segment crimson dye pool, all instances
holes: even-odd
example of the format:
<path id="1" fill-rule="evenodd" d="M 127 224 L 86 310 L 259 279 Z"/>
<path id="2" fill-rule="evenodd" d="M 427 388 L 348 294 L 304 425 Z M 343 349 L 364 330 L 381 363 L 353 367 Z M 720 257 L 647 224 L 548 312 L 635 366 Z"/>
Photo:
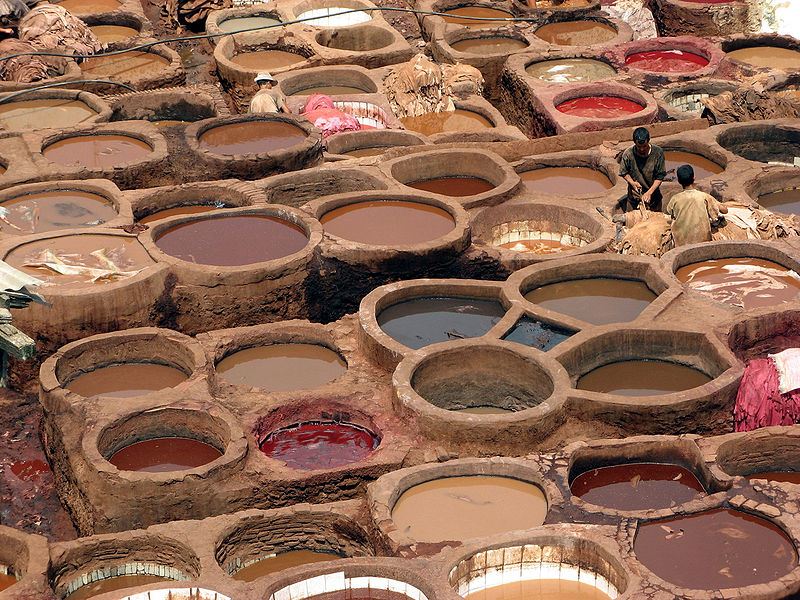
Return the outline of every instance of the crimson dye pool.
<path id="1" fill-rule="evenodd" d="M 260 445 L 260 450 L 270 457 L 284 462 L 290 467 L 303 470 L 330 469 L 361 461 L 367 457 L 378 446 L 379 438 L 365 429 L 349 423 L 305 423 L 278 430 L 269 435 Z"/>
<path id="2" fill-rule="evenodd" d="M 671 73 L 692 72 L 701 69 L 709 64 L 709 60 L 702 56 L 694 53 L 675 49 L 668 50 L 658 50 L 635 53 L 626 57 L 626 64 L 645 71 L 663 73 Z"/>

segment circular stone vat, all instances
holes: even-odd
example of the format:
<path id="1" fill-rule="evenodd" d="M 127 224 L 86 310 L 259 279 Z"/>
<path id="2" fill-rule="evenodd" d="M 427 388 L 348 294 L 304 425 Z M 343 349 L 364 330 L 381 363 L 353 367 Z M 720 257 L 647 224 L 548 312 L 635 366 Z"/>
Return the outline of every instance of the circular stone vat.
<path id="1" fill-rule="evenodd" d="M 566 83 L 591 82 L 614 77 L 617 73 L 616 69 L 605 61 L 589 58 L 578 57 L 572 58 L 543 60 L 529 64 L 524 68 L 527 74 L 537 79 L 551 83 Z"/>
<path id="2" fill-rule="evenodd" d="M 117 98 L 112 104 L 112 110 L 111 121 L 146 120 L 157 126 L 162 126 L 173 123 L 194 122 L 200 120 L 216 117 L 218 113 L 215 99 L 211 94 L 195 88 L 173 89 L 163 90 L 152 90 L 124 95 Z"/>
<path id="3" fill-rule="evenodd" d="M 100 225 L 117 217 L 117 211 L 113 203 L 103 196 L 86 191 L 71 189 L 61 189 L 52 191 L 26 194 L 1 202 L 0 207 L 6 210 L 2 227 L 3 234 L 21 235 L 66 229 Z"/>
<path id="4" fill-rule="evenodd" d="M 436 113 L 427 113 L 419 116 L 405 117 L 400 119 L 406 129 L 428 136 L 440 133 L 458 131 L 475 131 L 494 127 L 493 123 L 483 115 L 474 111 L 457 108 L 453 111 L 447 111 Z"/>
<path id="5" fill-rule="evenodd" d="M 86 398 L 124 398 L 140 396 L 151 392 L 174 387 L 180 383 L 188 379 L 188 375 L 180 369 L 166 365 L 154 363 L 124 363 L 103 366 L 91 371 L 77 375 L 64 383 L 65 388 Z"/>
<path id="6" fill-rule="evenodd" d="M 347 364 L 338 353 L 322 345 L 306 343 L 275 343 L 267 345 L 248 348 L 230 353 L 217 363 L 216 370 L 221 379 L 233 384 L 260 388 L 280 392 L 315 388 L 334 380 L 346 372 Z"/>
<path id="7" fill-rule="evenodd" d="M 334 49 L 355 52 L 368 52 L 387 47 L 395 41 L 395 36 L 387 28 L 371 25 L 361 25 L 363 26 L 341 29 L 325 29 L 317 33 L 314 40 L 319 45 Z"/>
<path id="8" fill-rule="evenodd" d="M 728 91 L 734 91 L 740 86 L 738 82 L 716 79 L 704 79 L 683 82 L 663 89 L 654 94 L 666 105 L 667 116 L 676 119 L 683 119 L 696 118 L 705 108 L 702 100 L 713 97 Z"/>
<path id="9" fill-rule="evenodd" d="M 142 51 L 131 51 L 120 54 L 108 56 L 102 56 L 85 59 L 80 67 L 85 77 L 92 78 L 129 81 L 158 75 L 170 67 L 171 61 L 156 52 Z"/>
<path id="10" fill-rule="evenodd" d="M 289 220 L 266 214 L 203 215 L 188 221 L 169 226 L 158 232 L 154 244 L 166 254 L 182 260 L 198 264 L 221 266 L 239 266 L 258 263 L 283 258 L 300 251 L 309 243 L 309 237 L 305 230 Z"/>
<path id="11" fill-rule="evenodd" d="M 383 308 L 377 315 L 377 321 L 382 331 L 398 342 L 412 349 L 417 349 L 439 342 L 483 336 L 502 319 L 507 311 L 498 300 L 451 297 L 419 297 L 391 304 Z"/>
<path id="12" fill-rule="evenodd" d="M 728 51 L 726 54 L 728 58 L 737 61 L 742 62 L 754 67 L 783 70 L 794 70 L 800 68 L 800 51 L 788 48 L 766 45 L 760 45 L 740 48 Z"/>
<path id="13" fill-rule="evenodd" d="M 667 50 L 656 50 L 637 52 L 627 55 L 625 59 L 626 65 L 644 71 L 660 73 L 683 73 L 697 71 L 709 65 L 710 61 L 705 57 L 695 53 L 677 49 L 669 49 Z"/>
<path id="14" fill-rule="evenodd" d="M 417 572 L 404 572 L 405 568 L 386 565 L 378 563 L 360 564 L 356 563 L 333 572 L 302 580 L 280 589 L 270 595 L 266 600 L 276 600 L 287 597 L 290 589 L 309 589 L 308 593 L 302 595 L 302 600 L 344 600 L 348 598 L 362 598 L 372 600 L 427 600 L 431 593 L 427 595 L 409 583 L 395 579 L 397 577 L 407 577 L 415 581 L 419 580 Z M 423 580 L 423 586 L 428 587 Z M 321 566 L 317 571 L 322 571 Z M 315 592 L 310 590 L 320 590 Z"/>
<path id="15" fill-rule="evenodd" d="M 542 489 L 535 484 L 510 477 L 477 475 L 442 477 L 426 481 L 404 490 L 391 509 L 391 517 L 395 525 L 404 535 L 423 542 L 460 541 L 537 527 L 543 524 L 548 508 L 548 502 Z"/>
<path id="16" fill-rule="evenodd" d="M 166 570 L 161 565 L 148 563 L 131 563 L 117 566 L 117 573 L 121 568 L 125 573 L 129 567 L 136 574 L 124 575 L 112 575 L 106 578 L 92 581 L 77 588 L 66 596 L 65 600 L 87 600 L 101 594 L 143 586 L 154 583 L 168 582 L 178 580 L 189 580 L 186 576 L 175 578 L 163 576 L 156 573 Z M 139 565 L 141 565 L 143 573 L 138 573 Z"/>
<path id="17" fill-rule="evenodd" d="M 91 169 L 108 169 L 129 163 L 143 160 L 153 152 L 153 148 L 147 143 L 137 138 L 124 135 L 82 135 L 63 138 L 42 148 L 42 155 L 49 160 L 67 167 L 79 167 Z"/>
<path id="18" fill-rule="evenodd" d="M 738 588 L 775 581 L 790 572 L 797 564 L 796 550 L 790 538 L 775 524 L 759 516 L 731 509 L 719 509 L 679 517 L 642 523 L 638 526 L 633 546 L 636 558 L 653 573 L 662 579 L 683 588 L 710 590 Z"/>
<path id="19" fill-rule="evenodd" d="M 113 453 L 107 460 L 121 471 L 129 471 L 156 473 L 178 471 L 200 467 L 206 465 L 222 456 L 223 452 L 211 444 L 193 438 L 175 437 L 161 437 L 142 440 L 121 448 Z"/>
<path id="20" fill-rule="evenodd" d="M 541 192 L 551 194 L 563 194 L 565 190 L 569 190 L 570 195 L 601 195 L 614 186 L 606 174 L 599 170 L 586 167 L 544 167 L 529 170 L 519 173 L 521 179 L 526 190 L 534 192 Z"/>
<path id="21" fill-rule="evenodd" d="M 528 42 L 524 40 L 506 36 L 494 35 L 496 36 L 486 36 L 471 38 L 463 38 L 458 41 L 450 43 L 450 47 L 455 51 L 480 55 L 491 55 L 500 54 L 505 55 L 521 51 L 528 47 Z"/>
<path id="22" fill-rule="evenodd" d="M 720 174 L 724 171 L 723 167 L 702 155 L 681 150 L 672 150 L 665 148 L 664 151 L 665 163 L 665 167 L 668 172 L 675 170 L 683 164 L 688 164 L 693 167 L 696 181 Z"/>
<path id="23" fill-rule="evenodd" d="M 331 210 L 321 215 L 320 220 L 325 231 L 330 235 L 364 244 L 383 246 L 404 246 L 430 242 L 448 234 L 455 228 L 455 220 L 449 212 L 435 205 L 405 200 L 376 200 L 349 203 Z"/>
<path id="24" fill-rule="evenodd" d="M 91 120 L 99 114 L 96 110 L 81 100 L 66 98 L 45 98 L 37 99 L 13 101 L 0 104 L 0 123 L 7 130 L 19 130 L 49 128 L 61 129 L 71 127 Z"/>
<path id="25" fill-rule="evenodd" d="M 324 552 L 317 552 L 309 550 L 288 550 L 257 559 L 242 567 L 231 575 L 233 579 L 247 582 L 251 582 L 257 579 L 292 567 L 329 561 L 338 559 L 343 557 L 335 554 Z"/>
<path id="26" fill-rule="evenodd" d="M 765 163 L 781 163 L 793 166 L 796 158 L 800 156 L 800 130 L 775 126 L 756 124 L 756 125 L 732 127 L 725 130 L 718 136 L 717 141 L 722 147 L 737 155 L 749 160 Z"/>
<path id="27" fill-rule="evenodd" d="M 380 439 L 377 435 L 365 428 L 351 423 L 337 422 L 309 422 L 300 423 L 274 431 L 267 436 L 259 445 L 260 450 L 271 458 L 282 461 L 290 468 L 306 470 L 333 469 L 365 460 L 379 445 Z"/>
<path id="28" fill-rule="evenodd" d="M 300 54 L 276 48 L 274 49 L 249 51 L 236 54 L 230 58 L 230 61 L 239 67 L 251 71 L 273 71 L 294 65 L 301 62 L 305 61 L 306 57 Z"/>
<path id="29" fill-rule="evenodd" d="M 404 184 L 410 187 L 419 190 L 454 197 L 459 197 L 470 196 L 483 193 L 492 190 L 495 186 L 490 182 L 482 178 L 467 176 L 446 176 L 422 180 Z"/>
<path id="30" fill-rule="evenodd" d="M 308 137 L 305 131 L 299 127 L 291 123 L 276 120 L 250 121 L 224 124 L 212 127 L 202 132 L 198 139 L 200 147 L 214 154 L 230 156 L 235 155 L 275 152 L 299 145 Z"/>
<path id="31" fill-rule="evenodd" d="M 769 210 L 784 213 L 795 214 L 800 215 L 800 188 L 796 187 L 793 187 L 759 195 L 757 201 L 763 207 Z"/>
<path id="32" fill-rule="evenodd" d="M 800 484 L 800 454 L 796 436 L 791 434 L 781 434 L 762 429 L 744 436 L 735 438 L 720 445 L 716 452 L 716 462 L 725 474 L 745 477 L 750 480 L 761 479 L 774 482 Z"/>
<path id="33" fill-rule="evenodd" d="M 442 11 L 443 15 L 441 18 L 447 23 L 469 27 L 497 27 L 503 25 L 503 21 L 497 19 L 510 19 L 514 16 L 508 11 L 488 6 L 476 5 L 466 5 Z"/>
<path id="34" fill-rule="evenodd" d="M 233 16 L 217 23 L 219 30 L 226 33 L 236 33 L 245 30 L 250 30 L 269 29 L 280 25 L 281 21 L 277 16 L 256 15 L 252 16 Z"/>
<path id="35" fill-rule="evenodd" d="M 416 146 L 425 144 L 425 138 L 418 134 L 408 131 L 383 129 L 385 130 L 364 130 L 356 132 L 345 132 L 327 139 L 328 153 L 345 155 L 352 158 L 380 155 L 390 148 L 398 146 Z"/>
<path id="36" fill-rule="evenodd" d="M 287 96 L 319 94 L 332 95 L 343 95 L 373 93 L 378 93 L 378 86 L 366 69 L 352 65 L 347 66 L 329 66 L 305 69 L 300 72 L 291 72 L 280 75 L 280 88 Z"/>
<path id="37" fill-rule="evenodd" d="M 372 19 L 371 14 L 365 11 L 354 10 L 355 7 L 334 7 L 316 8 L 304 11 L 297 14 L 296 19 L 304 22 L 304 24 L 319 27 L 326 27 L 337 28 L 366 23 Z"/>
<path id="38" fill-rule="evenodd" d="M 558 111 L 571 116 L 599 119 L 613 119 L 628 116 L 643 111 L 646 107 L 630 99 L 617 96 L 580 96 L 555 105 Z"/>
<path id="39" fill-rule="evenodd" d="M 117 0 L 63 0 L 57 3 L 74 15 L 79 16 L 98 14 L 111 12 L 120 9 L 124 4 Z"/>
<path id="40" fill-rule="evenodd" d="M 623 360 L 602 365 L 580 376 L 576 384 L 577 389 L 627 396 L 648 396 L 668 394 L 695 388 L 710 382 L 712 378 L 695 368 L 681 364 L 667 361 L 646 359 L 644 360 Z"/>
<path id="41" fill-rule="evenodd" d="M 588 19 L 583 20 L 555 22 L 544 25 L 535 30 L 534 34 L 541 39 L 551 44 L 566 46 L 584 46 L 606 44 L 618 36 L 617 29 L 608 23 Z"/>

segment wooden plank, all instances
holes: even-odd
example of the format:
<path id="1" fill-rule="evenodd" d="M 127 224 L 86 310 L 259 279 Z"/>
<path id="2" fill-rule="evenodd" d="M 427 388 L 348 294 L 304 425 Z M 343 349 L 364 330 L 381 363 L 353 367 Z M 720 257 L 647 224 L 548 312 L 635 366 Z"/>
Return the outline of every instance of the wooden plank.
<path id="1" fill-rule="evenodd" d="M 4 351 L 18 359 L 23 360 L 34 357 L 36 353 L 36 348 L 35 341 L 12 325 L 8 324 L 0 324 L 0 350 Z"/>

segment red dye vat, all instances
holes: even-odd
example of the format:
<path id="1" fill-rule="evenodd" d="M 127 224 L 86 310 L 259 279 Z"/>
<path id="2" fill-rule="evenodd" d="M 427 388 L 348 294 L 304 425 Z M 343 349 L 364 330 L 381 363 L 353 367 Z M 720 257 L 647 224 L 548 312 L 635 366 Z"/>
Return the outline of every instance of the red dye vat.
<path id="1" fill-rule="evenodd" d="M 704 57 L 694 53 L 675 49 L 669 50 L 658 50 L 635 53 L 626 57 L 626 64 L 645 71 L 664 73 L 675 73 L 696 71 L 708 65 L 710 61 Z"/>
<path id="2" fill-rule="evenodd" d="M 306 423 L 275 431 L 260 446 L 261 451 L 271 457 L 282 461 L 291 467 L 304 470 L 326 469 L 338 467 L 363 460 L 378 446 L 379 439 L 369 431 L 351 424 L 341 423 Z"/>
<path id="3" fill-rule="evenodd" d="M 606 119 L 615 118 L 636 113 L 644 109 L 644 107 L 636 102 L 625 98 L 613 96 L 587 96 L 570 100 L 560 104 L 556 107 L 560 112 L 574 116 Z"/>
<path id="4" fill-rule="evenodd" d="M 16 462 L 11 465 L 11 472 L 23 481 L 28 481 L 40 475 L 50 472 L 50 468 L 45 462 L 38 460 L 32 460 L 28 461 L 24 461 Z"/>

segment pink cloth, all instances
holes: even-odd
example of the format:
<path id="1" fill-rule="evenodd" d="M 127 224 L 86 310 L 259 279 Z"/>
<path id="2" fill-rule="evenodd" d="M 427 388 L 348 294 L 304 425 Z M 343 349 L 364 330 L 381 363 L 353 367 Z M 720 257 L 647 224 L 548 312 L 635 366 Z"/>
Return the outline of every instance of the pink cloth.
<path id="1" fill-rule="evenodd" d="M 334 101 L 329 96 L 321 94 L 312 94 L 308 99 L 302 111 L 303 114 L 307 112 L 322 108 L 335 109 Z"/>
<path id="2" fill-rule="evenodd" d="M 738 392 L 734 409 L 734 417 L 735 431 L 749 431 L 762 427 L 778 425 L 792 425 L 800 423 L 800 391 L 794 391 L 782 395 L 779 390 L 779 375 L 773 360 L 767 357 L 751 360 L 747 365 Z"/>
<path id="3" fill-rule="evenodd" d="M 330 108 L 321 108 L 302 113 L 309 120 L 322 131 L 323 139 L 337 133 L 348 131 L 359 131 L 361 127 L 357 119 L 353 116 L 336 109 Z"/>

